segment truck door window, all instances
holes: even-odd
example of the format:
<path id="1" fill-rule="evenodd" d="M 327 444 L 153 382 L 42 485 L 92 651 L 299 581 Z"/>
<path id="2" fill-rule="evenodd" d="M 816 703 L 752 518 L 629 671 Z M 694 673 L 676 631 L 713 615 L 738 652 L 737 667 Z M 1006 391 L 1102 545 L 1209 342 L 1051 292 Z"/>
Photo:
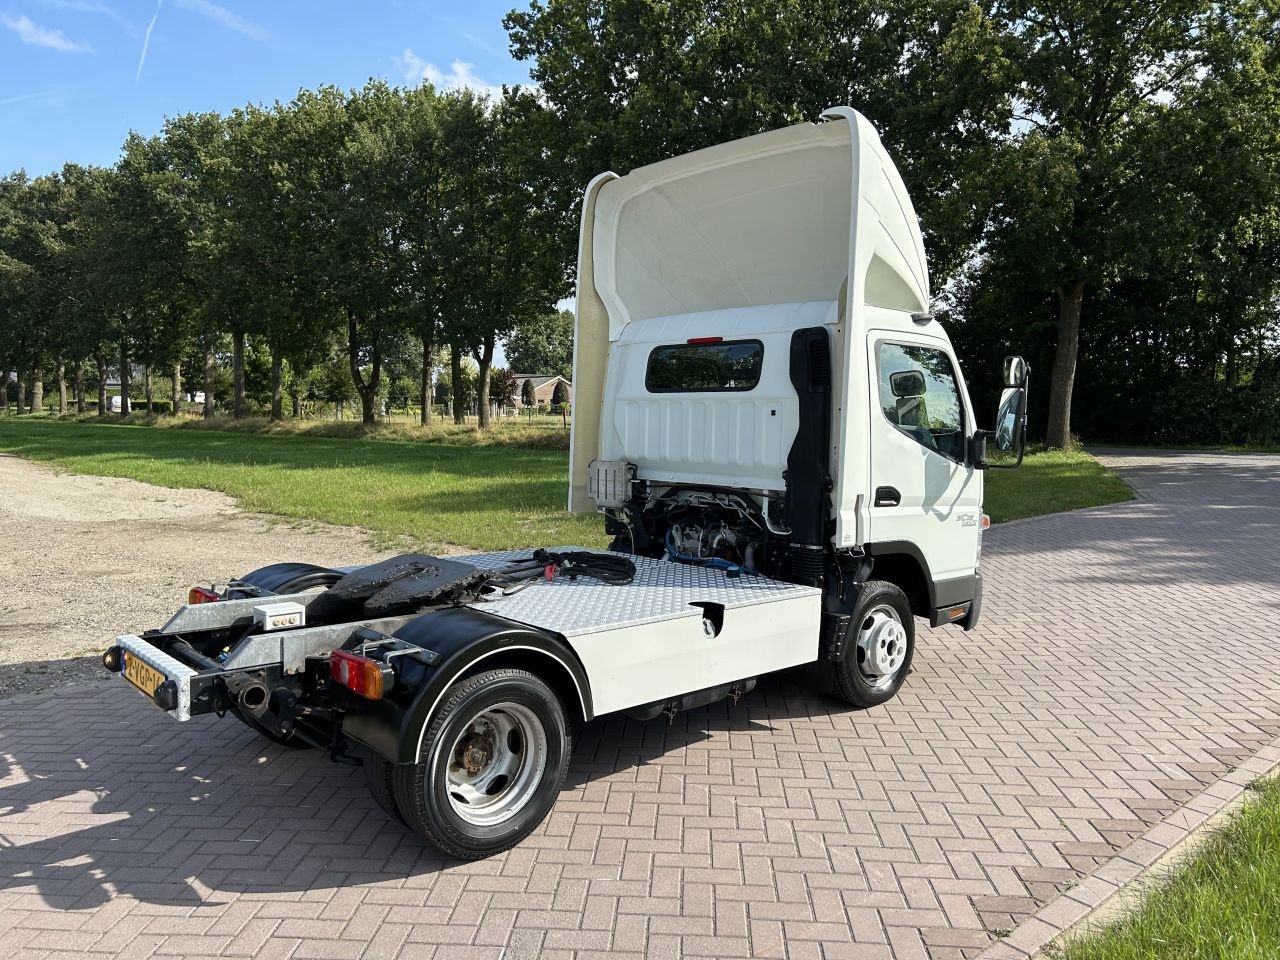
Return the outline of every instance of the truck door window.
<path id="1" fill-rule="evenodd" d="M 713 342 L 656 346 L 649 355 L 646 372 L 646 387 L 649 392 L 717 392 L 747 391 L 753 389 L 760 380 L 764 345 L 758 340 Z"/>
<path id="2" fill-rule="evenodd" d="M 927 448 L 958 462 L 964 461 L 964 436 L 962 407 L 957 381 L 950 358 L 942 350 L 912 345 L 881 343 L 878 349 L 879 396 L 884 415 L 895 428 Z"/>

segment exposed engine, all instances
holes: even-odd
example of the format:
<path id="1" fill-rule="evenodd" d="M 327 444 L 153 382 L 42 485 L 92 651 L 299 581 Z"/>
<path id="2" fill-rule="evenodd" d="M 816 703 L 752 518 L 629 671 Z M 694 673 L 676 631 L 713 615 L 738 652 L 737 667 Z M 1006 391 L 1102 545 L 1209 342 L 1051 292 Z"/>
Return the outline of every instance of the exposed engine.
<path id="1" fill-rule="evenodd" d="M 673 488 L 658 496 L 630 504 L 626 512 L 627 522 L 616 516 L 614 549 L 650 556 L 713 566 L 733 572 L 743 571 L 775 574 L 786 543 L 786 533 L 768 522 L 760 504 L 747 495 L 722 491 Z"/>

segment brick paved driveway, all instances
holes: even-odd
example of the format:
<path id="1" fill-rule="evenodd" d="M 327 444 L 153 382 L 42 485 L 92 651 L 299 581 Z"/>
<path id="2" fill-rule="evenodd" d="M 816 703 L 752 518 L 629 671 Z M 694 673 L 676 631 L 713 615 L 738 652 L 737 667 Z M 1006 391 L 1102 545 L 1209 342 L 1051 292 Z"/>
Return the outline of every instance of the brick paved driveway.
<path id="1" fill-rule="evenodd" d="M 206 718 L 178 727 L 122 686 L 74 690 L 56 699 L 0 702 L 0 957 L 184 955 L 246 957 L 648 957 L 968 958 L 1134 837 L 1280 733 L 1280 458 L 1116 453 L 1106 458 L 1136 486 L 1138 501 L 1004 526 L 991 532 L 984 567 L 990 589 L 981 630 L 924 632 L 911 679 L 896 703 L 858 715 L 776 679 L 745 700 L 646 724 L 610 719 L 589 726 L 565 792 L 547 824 L 518 850 L 475 865 L 444 862 L 372 806 L 358 771 L 263 744 L 233 722 Z"/>

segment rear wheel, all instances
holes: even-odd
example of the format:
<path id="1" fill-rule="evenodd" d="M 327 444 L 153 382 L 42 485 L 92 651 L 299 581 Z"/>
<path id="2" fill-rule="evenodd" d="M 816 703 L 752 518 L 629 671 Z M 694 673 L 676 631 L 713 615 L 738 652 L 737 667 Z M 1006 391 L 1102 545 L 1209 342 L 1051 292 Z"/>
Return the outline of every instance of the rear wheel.
<path id="1" fill-rule="evenodd" d="M 896 695 L 909 672 L 914 650 L 914 620 L 908 599 L 900 588 L 886 581 L 869 581 L 864 584 L 851 622 L 846 654 L 842 662 L 833 664 L 836 694 L 852 706 L 864 708 L 885 703 Z"/>
<path id="2" fill-rule="evenodd" d="M 434 716 L 428 719 L 422 763 L 394 767 L 395 804 L 408 825 L 447 854 L 464 859 L 479 859 L 510 848 L 534 830 L 551 810 L 567 774 L 572 742 L 564 707 L 555 692 L 537 676 L 519 669 L 494 669 L 459 680 L 448 690 Z"/>
<path id="3" fill-rule="evenodd" d="M 366 783 L 377 805 L 394 820 L 403 823 L 404 819 L 395 801 L 394 780 L 395 765 L 388 759 L 378 754 L 371 753 L 364 758 L 363 767 Z"/>

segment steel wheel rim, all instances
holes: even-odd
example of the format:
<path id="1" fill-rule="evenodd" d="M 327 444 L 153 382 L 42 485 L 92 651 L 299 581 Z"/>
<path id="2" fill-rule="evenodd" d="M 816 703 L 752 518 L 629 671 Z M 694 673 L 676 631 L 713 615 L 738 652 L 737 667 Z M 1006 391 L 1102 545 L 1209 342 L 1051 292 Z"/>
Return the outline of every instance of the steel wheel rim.
<path id="1" fill-rule="evenodd" d="M 530 708 L 513 702 L 502 702 L 485 708 L 474 715 L 458 734 L 444 759 L 445 787 L 453 813 L 474 826 L 493 826 L 507 821 L 527 805 L 533 797 L 546 769 L 548 754 L 546 733 L 542 723 Z"/>
<path id="2" fill-rule="evenodd" d="M 892 685 L 905 662 L 907 647 L 907 636 L 905 628 L 896 609 L 883 603 L 865 613 L 859 625 L 856 644 L 857 666 L 865 682 L 875 690 L 882 690 Z"/>

